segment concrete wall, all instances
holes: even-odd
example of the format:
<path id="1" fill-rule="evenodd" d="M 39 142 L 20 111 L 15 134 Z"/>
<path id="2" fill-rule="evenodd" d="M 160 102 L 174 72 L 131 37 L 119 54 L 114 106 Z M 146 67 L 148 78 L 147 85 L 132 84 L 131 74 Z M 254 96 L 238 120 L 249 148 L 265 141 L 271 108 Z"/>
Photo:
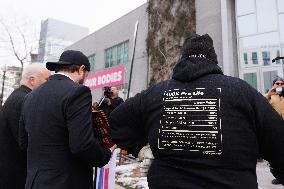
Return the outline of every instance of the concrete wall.
<path id="1" fill-rule="evenodd" d="M 196 30 L 198 34 L 203 34 L 208 33 L 212 38 L 214 42 L 214 46 L 216 53 L 218 57 L 219 66 L 222 68 L 223 72 L 227 75 L 238 77 L 237 44 L 236 28 L 235 19 L 235 0 L 196 0 Z"/>
<path id="2" fill-rule="evenodd" d="M 146 3 L 120 18 L 106 26 L 93 33 L 79 41 L 68 47 L 65 49 L 80 50 L 87 56 L 95 54 L 96 56 L 95 62 L 96 60 L 95 70 L 97 71 L 105 69 L 105 50 L 122 42 L 129 40 L 129 52 L 128 56 L 129 58 L 127 63 L 125 63 L 126 71 L 126 83 L 128 83 L 130 70 L 130 66 L 133 50 L 135 24 L 137 20 L 139 23 L 138 29 L 136 46 L 134 63 L 132 80 L 130 92 L 130 96 L 134 95 L 147 87 L 147 83 L 148 77 L 147 73 L 148 71 L 148 61 L 146 49 L 146 40 L 148 32 L 148 17 L 146 12 L 147 4 Z M 93 96 L 93 100 L 99 100 L 102 95 L 102 89 L 97 89 L 92 92 Z"/>

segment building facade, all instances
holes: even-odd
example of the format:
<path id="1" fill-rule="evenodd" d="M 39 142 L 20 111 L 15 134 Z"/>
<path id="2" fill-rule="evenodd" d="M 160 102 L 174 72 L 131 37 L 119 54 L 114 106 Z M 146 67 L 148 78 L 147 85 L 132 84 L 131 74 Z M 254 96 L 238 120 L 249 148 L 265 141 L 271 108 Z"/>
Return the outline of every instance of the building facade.
<path id="1" fill-rule="evenodd" d="M 17 86 L 15 85 L 20 76 L 20 72 L 21 68 L 20 67 L 12 66 L 7 66 L 9 67 L 5 67 L 1 68 L 0 73 L 0 81 L 1 87 L 0 96 L 2 104 L 3 106 L 3 104 L 9 96 L 14 90 Z"/>
<path id="2" fill-rule="evenodd" d="M 133 58 L 133 70 L 131 80 L 129 96 L 132 96 L 138 92 L 147 88 L 148 78 L 148 59 L 146 49 L 146 40 L 148 32 L 148 18 L 146 10 L 148 4 L 145 4 L 125 15 L 113 22 L 79 41 L 66 48 L 66 49 L 79 50 L 89 57 L 91 65 L 91 71 L 85 83 L 92 89 L 93 101 L 99 101 L 102 96 L 102 88 L 105 86 L 116 86 L 120 91 L 120 96 L 125 99 L 128 91 L 131 68 L 131 63 Z M 137 30 L 135 50 L 134 56 L 133 57 L 134 45 L 134 33 L 136 29 L 136 24 L 138 25 Z"/>
<path id="3" fill-rule="evenodd" d="M 38 58 L 39 62 L 53 61 L 57 61 L 58 60 L 61 53 L 63 52 L 64 48 L 79 40 L 88 35 L 88 28 L 68 23 L 54 19 L 49 18 L 44 21 L 42 21 L 41 26 L 40 36 L 39 47 Z"/>
<path id="4" fill-rule="evenodd" d="M 277 76 L 283 77 L 283 60 L 272 62 L 272 59 L 284 55 L 284 24 L 284 8 L 284 0 L 279 0 L 195 0 L 196 24 L 196 33 L 201 34 L 208 33 L 213 39 L 215 48 L 218 58 L 219 65 L 225 74 L 243 79 L 256 89 L 263 94 L 272 86 L 273 79 Z M 89 58 L 92 65 L 92 70 L 91 77 L 94 80 L 88 80 L 87 85 L 91 86 L 92 92 L 96 100 L 102 96 L 102 86 L 109 85 L 117 85 L 121 90 L 123 95 L 128 88 L 131 58 L 133 50 L 133 36 L 135 21 L 139 21 L 136 49 L 134 59 L 134 65 L 132 81 L 130 89 L 130 96 L 135 94 L 146 88 L 149 82 L 149 64 L 145 41 L 147 40 L 148 24 L 147 3 L 94 33 L 68 47 L 67 49 L 75 49 L 83 51 Z M 123 77 L 117 72 L 111 70 L 123 64 L 125 70 L 124 81 L 120 83 L 115 80 L 115 76 Z M 105 74 L 104 79 L 100 78 L 101 74 Z M 101 81 L 115 81 L 109 83 Z M 95 83 L 97 87 L 93 87 Z"/>
<path id="5" fill-rule="evenodd" d="M 278 56 L 283 56 L 284 52 L 284 27 L 282 23 L 284 22 L 284 1 L 280 0 L 219 0 L 217 1 L 203 0 L 196 1 L 197 33 L 208 33 L 213 37 L 214 43 L 219 59 L 220 64 L 225 74 L 241 78 L 246 81 L 252 86 L 260 92 L 264 94 L 272 85 L 273 79 L 277 76 L 283 77 L 283 61 L 279 60 L 274 62 L 271 61 Z"/>

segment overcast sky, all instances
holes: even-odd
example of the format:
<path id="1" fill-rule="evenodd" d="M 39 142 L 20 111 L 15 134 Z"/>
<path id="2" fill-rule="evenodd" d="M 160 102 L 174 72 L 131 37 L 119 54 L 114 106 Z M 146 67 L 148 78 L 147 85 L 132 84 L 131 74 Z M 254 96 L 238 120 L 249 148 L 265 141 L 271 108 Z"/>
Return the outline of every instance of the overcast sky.
<path id="1" fill-rule="evenodd" d="M 68 22 L 79 25 L 88 27 L 91 33 L 92 32 L 104 26 L 122 16 L 141 5 L 147 2 L 147 0 L 0 0 L 0 16 L 4 17 L 9 16 L 17 15 L 17 17 L 21 16 L 31 18 L 40 23 L 40 20 L 43 20 L 47 18 L 53 18 Z"/>
<path id="2" fill-rule="evenodd" d="M 34 29 L 39 32 L 40 26 L 41 21 L 48 18 L 52 18 L 79 25 L 89 28 L 89 34 L 99 29 L 124 15 L 138 7 L 143 4 L 147 2 L 147 0 L 0 0 L 0 16 L 6 23 L 12 20 L 27 20 L 29 25 L 33 25 Z M 17 64 L 17 60 L 12 60 L 11 55 L 6 57 L 6 52 L 0 52 L 0 63 L 11 64 Z M 6 45 L 3 42 L 0 46 Z"/>

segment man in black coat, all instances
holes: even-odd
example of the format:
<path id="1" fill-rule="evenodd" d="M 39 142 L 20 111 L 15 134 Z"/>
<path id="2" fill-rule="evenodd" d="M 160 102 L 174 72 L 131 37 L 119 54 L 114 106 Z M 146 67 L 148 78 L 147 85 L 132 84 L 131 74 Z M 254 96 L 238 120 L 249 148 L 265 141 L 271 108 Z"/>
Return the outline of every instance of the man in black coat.
<path id="1" fill-rule="evenodd" d="M 3 117 L 0 123 L 0 184 L 0 188 L 11 189 L 22 189 L 25 187 L 26 171 L 26 154 L 19 149 L 18 142 L 18 131 L 22 105 L 25 97 L 28 93 L 41 84 L 47 80 L 50 75 L 50 71 L 46 69 L 44 65 L 37 63 L 33 63 L 35 64 L 30 64 L 24 68 L 21 81 L 21 86 L 13 91 L 11 95 L 7 99 L 3 107 Z"/>
<path id="2" fill-rule="evenodd" d="M 185 41 L 183 48 L 182 56 L 173 71 L 172 79 L 161 82 L 127 100 L 113 111 L 110 116 L 110 134 L 112 139 L 119 147 L 127 150 L 136 156 L 141 148 L 148 142 L 155 158 L 152 163 L 147 176 L 149 188 L 154 189 L 183 189 L 187 188 L 200 189 L 210 188 L 215 189 L 257 189 L 256 165 L 258 154 L 269 162 L 274 169 L 274 175 L 284 185 L 284 121 L 270 105 L 262 95 L 241 79 L 225 76 L 217 64 L 217 57 L 213 45 L 213 41 L 209 35 L 195 35 Z"/>
<path id="3" fill-rule="evenodd" d="M 79 189 L 90 189 L 93 185 L 93 167 L 100 167 L 108 163 L 112 151 L 115 147 L 108 149 L 103 149 L 95 138 L 92 126 L 91 112 L 92 108 L 92 98 L 90 89 L 82 84 L 87 72 L 90 68 L 89 60 L 84 54 L 79 51 L 67 50 L 62 53 L 58 62 L 47 62 L 47 69 L 57 72 L 50 77 L 48 81 L 32 92 L 27 96 L 23 106 L 22 117 L 20 124 L 20 145 L 23 149 L 27 149 L 27 172 L 26 189 Z"/>

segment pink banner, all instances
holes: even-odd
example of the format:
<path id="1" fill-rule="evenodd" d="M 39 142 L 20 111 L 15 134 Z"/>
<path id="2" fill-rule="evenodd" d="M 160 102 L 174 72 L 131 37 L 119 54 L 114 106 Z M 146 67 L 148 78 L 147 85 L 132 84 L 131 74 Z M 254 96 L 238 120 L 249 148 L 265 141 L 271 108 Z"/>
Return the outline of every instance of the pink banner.
<path id="1" fill-rule="evenodd" d="M 124 65 L 122 65 L 114 68 L 110 69 L 103 70 L 95 73 L 88 74 L 87 78 L 85 79 L 85 83 L 83 83 L 91 89 L 91 90 L 95 90 L 95 89 L 104 87 L 105 86 L 115 86 L 124 84 L 124 74 L 125 70 L 124 69 Z"/>

